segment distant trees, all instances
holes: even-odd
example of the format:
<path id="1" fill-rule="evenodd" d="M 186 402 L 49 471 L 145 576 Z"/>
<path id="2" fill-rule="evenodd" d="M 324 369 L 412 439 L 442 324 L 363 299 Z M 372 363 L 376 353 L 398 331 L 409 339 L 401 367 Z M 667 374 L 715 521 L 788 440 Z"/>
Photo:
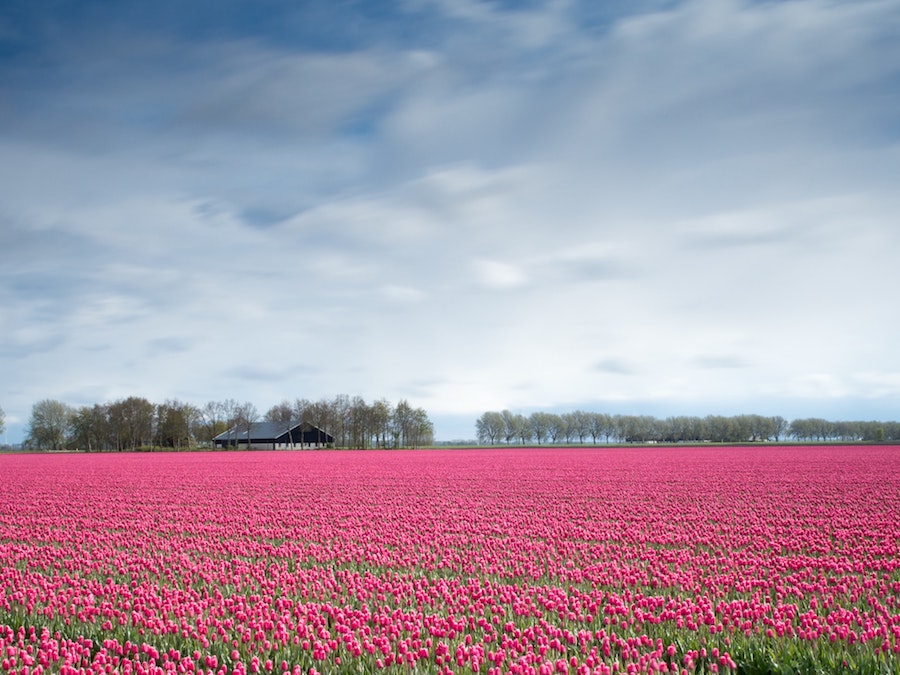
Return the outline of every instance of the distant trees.
<path id="1" fill-rule="evenodd" d="M 900 423 L 896 422 L 866 421 L 830 421 L 819 418 L 805 418 L 793 420 L 788 427 L 788 434 L 797 440 L 806 441 L 841 441 L 845 442 L 858 441 L 873 441 L 900 440 Z"/>
<path id="2" fill-rule="evenodd" d="M 200 409 L 193 405 L 172 399 L 166 401 L 156 407 L 155 446 L 179 449 L 188 448 L 194 445 L 195 434 L 199 431 L 201 416 Z"/>
<path id="3" fill-rule="evenodd" d="M 156 404 L 142 397 L 132 396 L 109 403 L 73 407 L 56 400 L 43 400 L 33 406 L 25 443 L 26 448 L 48 451 L 73 450 L 102 451 L 130 451 L 154 448 L 170 448 L 179 450 L 210 446 L 217 435 L 230 431 L 236 435 L 251 434 L 252 424 L 260 420 L 285 424 L 309 422 L 335 437 L 335 446 L 357 448 L 390 448 L 427 446 L 434 444 L 434 429 L 426 411 L 412 406 L 405 398 L 395 405 L 382 398 L 370 404 L 359 396 L 338 395 L 332 399 L 283 401 L 261 415 L 253 403 L 229 399 L 209 402 L 200 407 L 175 399 Z M 4 431 L 5 417 L 0 408 L 0 434 Z"/>
<path id="4" fill-rule="evenodd" d="M 560 414 L 535 411 L 527 417 L 505 410 L 484 412 L 477 420 L 475 427 L 477 440 L 484 444 L 512 443 L 563 444 L 592 442 L 663 443 L 717 442 L 728 443 L 763 441 L 781 441 L 788 437 L 798 441 L 865 441 L 900 440 L 900 422 L 831 422 L 818 418 L 799 419 L 789 423 L 782 416 L 741 415 L 731 416 L 709 415 L 704 417 L 692 416 L 674 416 L 663 419 L 644 415 L 612 415 L 605 413 L 578 411 Z"/>
<path id="5" fill-rule="evenodd" d="M 383 398 L 367 403 L 361 396 L 340 395 L 315 401 L 304 398 L 279 402 L 261 415 L 253 403 L 228 399 L 208 402 L 201 407 L 171 398 L 158 405 L 136 395 L 107 403 L 74 407 L 48 398 L 33 405 L 24 447 L 39 450 L 131 451 L 147 448 L 187 449 L 212 446 L 215 437 L 229 430 L 236 436 L 250 433 L 253 423 L 261 419 L 282 424 L 310 422 L 334 437 L 336 448 L 391 448 L 428 446 L 434 444 L 434 427 L 426 411 L 402 399 L 395 404 Z M 820 418 L 801 418 L 789 422 L 781 416 L 742 415 L 672 416 L 662 419 L 646 415 L 618 415 L 580 410 L 564 413 L 532 412 L 528 416 L 506 410 L 485 412 L 474 423 L 478 442 L 488 445 L 506 444 L 639 443 L 672 443 L 780 441 L 788 438 L 805 442 L 900 441 L 900 422 L 861 421 L 831 421 Z M 0 407 L 0 435 L 5 431 L 5 413 Z"/>
<path id="6" fill-rule="evenodd" d="M 392 419 L 392 435 L 394 447 L 419 447 L 433 443 L 433 426 L 428 418 L 427 413 L 421 408 L 414 408 L 403 398 L 395 407 Z"/>
<path id="7" fill-rule="evenodd" d="M 362 448 L 383 448 L 420 447 L 434 444 L 434 428 L 425 409 L 412 407 L 407 400 L 401 399 L 395 406 L 383 398 L 368 404 L 361 396 L 338 395 L 332 399 L 323 399 L 313 402 L 306 399 L 298 399 L 294 402 L 284 401 L 271 407 L 264 415 L 265 420 L 274 422 L 309 421 L 333 436 L 337 447 Z"/>
<path id="8" fill-rule="evenodd" d="M 6 415 L 1 406 L 0 409 L 0 434 L 3 434 L 5 431 L 5 423 Z"/>

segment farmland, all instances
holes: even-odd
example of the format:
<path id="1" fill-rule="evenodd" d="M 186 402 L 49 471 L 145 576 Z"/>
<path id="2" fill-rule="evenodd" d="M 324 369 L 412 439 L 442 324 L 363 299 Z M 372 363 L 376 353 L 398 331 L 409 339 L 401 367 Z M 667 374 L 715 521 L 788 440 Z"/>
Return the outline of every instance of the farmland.
<path id="1" fill-rule="evenodd" d="M 19 455 L 0 458 L 0 671 L 29 675 L 44 673 L 396 673 L 833 672 L 900 673 L 900 448 L 893 446 L 759 447 L 741 447 L 242 453 Z"/>

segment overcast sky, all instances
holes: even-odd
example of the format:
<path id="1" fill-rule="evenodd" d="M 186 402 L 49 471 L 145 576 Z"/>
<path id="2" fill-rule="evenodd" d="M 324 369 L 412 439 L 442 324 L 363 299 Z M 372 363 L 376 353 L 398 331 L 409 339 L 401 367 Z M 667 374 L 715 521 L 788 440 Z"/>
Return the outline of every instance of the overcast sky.
<path id="1" fill-rule="evenodd" d="M 484 410 L 585 410 L 656 415 L 757 413 L 849 419 L 900 419 L 900 1 L 579 0 L 523 3 L 452 0 L 345 1 L 127 0 L 41 3 L 6 0 L 0 10 L 0 401 L 7 414 L 8 442 L 20 441 L 33 404 L 47 397 L 80 406 L 134 395 L 202 403 L 229 398 L 253 402 L 262 413 L 278 401 L 348 394 L 408 401 L 429 411 L 439 440 L 474 437 L 474 421 Z"/>

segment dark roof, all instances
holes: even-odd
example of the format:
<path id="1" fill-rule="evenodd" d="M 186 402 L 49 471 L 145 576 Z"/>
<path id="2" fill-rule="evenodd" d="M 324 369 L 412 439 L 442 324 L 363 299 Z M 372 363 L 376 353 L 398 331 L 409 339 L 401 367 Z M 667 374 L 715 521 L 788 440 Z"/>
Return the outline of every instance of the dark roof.
<path id="1" fill-rule="evenodd" d="M 250 440 L 262 442 L 266 440 L 274 440 L 293 430 L 297 434 L 303 431 L 309 431 L 320 430 L 324 436 L 327 433 L 308 422 L 283 423 L 279 422 L 253 422 L 250 429 Z M 245 424 L 234 427 L 216 436 L 213 440 L 237 442 L 247 440 L 247 430 Z"/>

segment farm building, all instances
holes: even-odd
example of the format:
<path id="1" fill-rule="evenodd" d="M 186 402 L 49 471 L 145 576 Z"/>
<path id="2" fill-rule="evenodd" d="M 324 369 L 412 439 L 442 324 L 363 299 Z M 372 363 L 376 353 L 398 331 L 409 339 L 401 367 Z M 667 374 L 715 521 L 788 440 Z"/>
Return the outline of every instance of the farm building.
<path id="1" fill-rule="evenodd" d="M 256 449 L 291 449 L 322 448 L 334 444 L 334 437 L 318 427 L 307 422 L 297 423 L 257 422 L 249 425 L 249 434 L 247 425 L 235 426 L 213 438 L 214 447 L 219 448 Z"/>

